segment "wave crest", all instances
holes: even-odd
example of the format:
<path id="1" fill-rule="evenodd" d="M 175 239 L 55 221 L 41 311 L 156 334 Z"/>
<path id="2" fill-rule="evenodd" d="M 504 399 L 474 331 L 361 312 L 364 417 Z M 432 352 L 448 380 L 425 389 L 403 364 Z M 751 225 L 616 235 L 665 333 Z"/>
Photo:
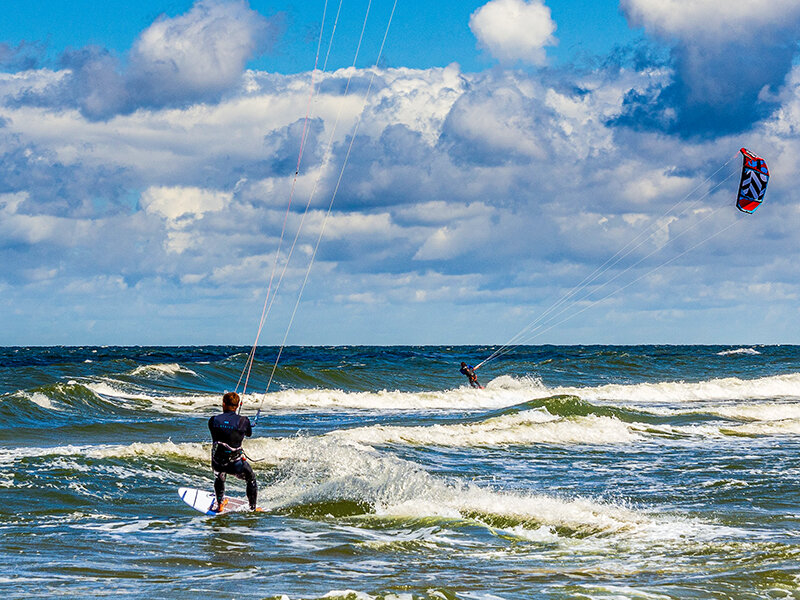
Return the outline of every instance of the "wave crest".
<path id="1" fill-rule="evenodd" d="M 762 354 L 753 348 L 749 347 L 737 348 L 739 349 L 721 351 L 716 354 L 719 356 L 742 355 L 758 355 Z"/>
<path id="2" fill-rule="evenodd" d="M 176 363 L 170 363 L 168 364 L 158 364 L 144 365 L 137 367 L 131 371 L 131 375 L 136 376 L 158 376 L 168 375 L 172 376 L 180 374 L 186 374 L 194 376 L 198 376 L 196 372 L 181 365 Z"/>
<path id="3" fill-rule="evenodd" d="M 407 444 L 423 446 L 480 447 L 540 444 L 613 444 L 633 442 L 640 437 L 629 425 L 613 417 L 595 415 L 563 418 L 552 415 L 545 410 L 530 410 L 517 413 L 494 417 L 475 423 L 466 423 L 409 427 L 376 425 L 333 432 L 327 435 L 337 438 L 370 445 Z"/>

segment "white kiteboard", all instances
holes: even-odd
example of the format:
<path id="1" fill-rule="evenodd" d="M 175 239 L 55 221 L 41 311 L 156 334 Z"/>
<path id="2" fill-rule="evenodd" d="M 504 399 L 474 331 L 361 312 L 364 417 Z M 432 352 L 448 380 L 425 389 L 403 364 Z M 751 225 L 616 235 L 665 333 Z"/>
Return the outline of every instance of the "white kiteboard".
<path id="1" fill-rule="evenodd" d="M 224 496 L 228 501 L 223 510 L 219 512 L 212 510 L 216 502 L 216 498 L 214 493 L 192 488 L 186 488 L 180 487 L 178 491 L 179 496 L 190 506 L 198 511 L 207 515 L 212 516 L 238 511 L 249 510 L 249 504 L 246 499 Z"/>

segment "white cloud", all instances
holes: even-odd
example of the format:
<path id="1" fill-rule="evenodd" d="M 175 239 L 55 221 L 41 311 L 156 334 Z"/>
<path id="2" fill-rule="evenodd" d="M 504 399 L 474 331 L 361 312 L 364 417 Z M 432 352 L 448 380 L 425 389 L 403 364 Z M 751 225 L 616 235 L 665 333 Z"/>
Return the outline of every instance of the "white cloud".
<path id="1" fill-rule="evenodd" d="M 128 287 L 122 278 L 118 276 L 110 276 L 103 275 L 95 277 L 75 279 L 69 282 L 63 289 L 63 293 L 81 296 L 86 296 L 97 297 L 123 290 L 127 290 Z"/>
<path id="2" fill-rule="evenodd" d="M 644 27 L 645 31 L 670 47 L 670 62 L 672 69 L 672 84 L 659 92 L 655 88 L 639 98 L 631 97 L 626 117 L 628 124 L 679 134 L 686 138 L 700 135 L 742 133 L 778 108 L 780 93 L 796 59 L 800 37 L 800 4 L 795 0 L 777 0 L 770 2 L 699 0 L 621 0 L 620 7 L 631 25 Z"/>
<path id="3" fill-rule="evenodd" d="M 173 18 L 162 17 L 141 33 L 125 58 L 120 57 L 104 48 L 92 45 L 64 50 L 58 61 L 65 68 L 45 88 L 23 78 L 19 83 L 26 86 L 21 103 L 37 106 L 77 109 L 89 120 L 107 120 L 119 114 L 130 114 L 138 109 L 171 106 L 185 106 L 194 102 L 215 101 L 246 83 L 243 73 L 246 62 L 267 48 L 279 35 L 281 16 L 267 19 L 249 8 L 247 0 L 198 0 L 187 13 Z M 7 81 L 0 81 L 0 90 L 6 87 Z"/>
<path id="4" fill-rule="evenodd" d="M 658 168 L 644 169 L 637 161 L 626 161 L 615 170 L 614 177 L 624 182 L 620 189 L 620 194 L 633 206 L 640 204 L 652 206 L 654 200 L 661 198 L 667 207 L 669 202 L 675 203 L 691 192 L 695 183 L 692 178 L 675 175 Z"/>
<path id="5" fill-rule="evenodd" d="M 479 94 L 475 93 L 469 97 L 463 96 L 448 116 L 448 125 L 452 132 L 461 138 L 464 146 L 470 153 L 477 150 L 492 162 L 500 163 L 513 159 L 543 158 L 546 154 L 547 148 L 538 137 L 544 133 L 537 126 L 536 120 L 548 117 L 537 110 L 536 100 L 528 95 L 518 87 L 512 84 L 507 86 L 503 85 L 493 86 L 490 93 Z"/>
<path id="6" fill-rule="evenodd" d="M 375 113 L 375 119 L 366 125 L 374 128 L 373 133 L 379 133 L 392 123 L 402 123 L 412 131 L 419 132 L 428 143 L 435 143 L 444 120 L 447 116 L 453 104 L 465 91 L 467 80 L 461 73 L 458 64 L 451 64 L 444 68 L 435 68 L 424 70 L 401 68 L 387 70 L 381 73 L 386 85 L 377 91 L 372 105 L 384 109 Z M 364 131 L 369 134 L 369 130 Z"/>
<path id="7" fill-rule="evenodd" d="M 787 83 L 781 97 L 782 105 L 771 120 L 766 123 L 767 128 L 775 138 L 780 138 L 782 144 L 792 143 L 793 148 L 783 148 L 778 157 L 779 161 L 786 161 L 786 168 L 780 169 L 785 171 L 791 168 L 789 164 L 794 164 L 793 151 L 800 147 L 797 143 L 800 133 L 800 68 L 795 67 L 787 78 Z"/>
<path id="8" fill-rule="evenodd" d="M 484 219 L 489 218 L 491 209 L 483 202 L 459 203 L 450 203 L 442 201 L 434 201 L 428 202 L 420 201 L 411 205 L 398 208 L 395 212 L 401 219 L 421 224 L 442 226 L 457 220 L 468 218 L 479 218 Z"/>
<path id="9" fill-rule="evenodd" d="M 36 92 L 41 92 L 51 85 L 57 84 L 70 74 L 68 70 L 52 71 L 48 69 L 41 69 L 37 70 L 31 70 L 15 73 L 0 73 L 0 96 L 13 96 L 21 90 L 30 90 Z"/>
<path id="10" fill-rule="evenodd" d="M 82 238 L 90 234 L 92 227 L 91 221 L 87 219 L 75 219 L 43 214 L 26 214 L 20 210 L 20 204 L 30 200 L 28 192 L 22 192 L 13 194 L 0 194 L 0 246 L 11 242 L 35 245 L 44 242 L 48 242 L 61 246 L 70 246 L 81 243 Z M 35 270 L 39 272 L 50 272 L 47 270 Z"/>
<path id="11" fill-rule="evenodd" d="M 51 269 L 45 267 L 22 270 L 27 280 L 33 282 L 52 280 L 58 273 L 58 269 Z"/>
<path id="12" fill-rule="evenodd" d="M 180 228 L 197 219 L 202 218 L 205 213 L 222 210 L 232 199 L 232 193 L 213 190 L 208 190 L 197 187 L 150 187 L 143 192 L 140 199 L 141 204 L 147 213 L 160 215 L 169 220 L 172 226 Z"/>
<path id="13" fill-rule="evenodd" d="M 698 141 L 617 128 L 613 123 L 629 90 L 665 84 L 662 72 L 564 75 L 501 72 L 462 74 L 455 66 L 432 70 L 380 69 L 304 299 L 345 329 L 342 305 L 381 312 L 400 306 L 412 323 L 442 302 L 440 315 L 454 313 L 453 303 L 466 303 L 489 319 L 479 334 L 496 340 L 493 318 L 519 324 L 530 311 L 559 297 L 649 225 L 657 233 L 627 259 L 632 263 L 699 221 L 701 216 L 658 219 L 743 145 L 751 145 L 769 160 L 773 175 L 766 203 L 753 219 L 743 220 L 648 280 L 648 301 L 635 285 L 615 301 L 632 315 L 649 302 L 680 303 L 694 295 L 698 279 L 711 291 L 717 282 L 742 281 L 749 298 L 731 296 L 725 303 L 753 300 L 771 282 L 783 282 L 782 300 L 800 292 L 793 278 L 800 213 L 793 182 L 800 174 L 792 159 L 800 150 L 800 68 L 796 66 L 776 117 L 741 136 Z M 0 103 L 0 136 L 5 182 L 15 194 L 0 196 L 0 231 L 5 242 L 0 283 L 44 276 L 63 282 L 122 277 L 127 302 L 148 294 L 167 306 L 179 284 L 192 286 L 192 298 L 206 297 L 209 323 L 223 310 L 214 302 L 228 292 L 231 302 L 251 303 L 259 311 L 281 229 L 296 158 L 287 142 L 306 107 L 308 74 L 285 76 L 253 72 L 249 89 L 234 88 L 224 100 L 182 108 L 143 110 L 92 123 L 76 112 Z M 291 241 L 302 209 L 319 175 L 319 189 L 282 287 L 292 293 L 300 287 L 350 132 L 343 120 L 334 140 L 334 156 L 325 172 L 312 160 L 303 165 L 286 236 Z M 351 123 L 361 108 L 362 97 L 341 98 L 335 73 L 315 104 L 321 135 L 306 148 L 310 158 L 327 139 L 340 106 Z M 692 246 L 718 229 L 697 227 L 647 262 L 649 267 Z M 98 170 L 117 186 L 105 192 L 83 184 L 67 190 L 64 184 Z M 729 206 L 734 182 L 730 179 L 701 205 Z M 64 248 L 77 249 L 64 260 Z"/>
<path id="14" fill-rule="evenodd" d="M 166 219 L 166 237 L 163 248 L 170 253 L 180 254 L 191 248 L 195 248 L 206 242 L 206 236 L 201 232 L 188 227 L 208 214 L 220 211 L 231 203 L 233 193 L 194 187 L 172 187 L 154 186 L 145 190 L 140 197 L 140 204 L 146 213 L 160 216 Z"/>
<path id="15" fill-rule="evenodd" d="M 800 4 L 795 0 L 771 0 L 767 2 L 754 2 L 750 0 L 727 0 L 722 3 L 718 0 L 620 0 L 621 7 L 633 24 L 644 27 L 655 34 L 666 37 L 694 37 L 700 34 L 721 39 L 729 39 L 743 37 L 745 41 L 752 36 L 763 35 L 762 28 L 769 27 L 784 27 L 790 22 L 800 16 Z M 761 45 L 762 41 L 753 38 L 754 45 Z"/>
<path id="16" fill-rule="evenodd" d="M 499 217 L 500 212 L 475 202 L 472 206 L 473 210 L 468 211 L 459 205 L 447 206 L 445 214 L 449 215 L 448 224 L 437 228 L 431 233 L 413 256 L 413 260 L 446 260 L 453 259 L 496 239 L 493 223 L 493 217 Z"/>
<path id="17" fill-rule="evenodd" d="M 159 19 L 139 36 L 131 51 L 131 76 L 134 81 L 146 86 L 145 96 L 166 100 L 220 92 L 235 86 L 242 76 L 244 65 L 264 43 L 268 30 L 268 20 L 249 8 L 245 0 L 200 0 L 185 14 L 172 18 Z"/>
<path id="18" fill-rule="evenodd" d="M 546 57 L 544 47 L 558 43 L 552 35 L 557 27 L 551 16 L 550 10 L 542 0 L 491 0 L 471 15 L 469 25 L 481 46 L 488 50 L 495 58 L 505 62 L 521 61 L 539 65 L 544 64 Z"/>
<path id="19" fill-rule="evenodd" d="M 403 234 L 392 224 L 390 215 L 388 213 L 369 215 L 355 212 L 346 215 L 332 214 L 327 220 L 325 227 L 325 239 L 345 239 L 357 236 L 363 237 L 367 236 L 371 238 L 379 237 L 385 239 Z M 310 230 L 318 230 L 324 217 L 323 213 L 317 213 L 310 224 Z"/>
<path id="20" fill-rule="evenodd" d="M 225 264 L 221 266 L 214 268 L 210 275 L 211 279 L 222 286 L 233 283 L 237 284 L 260 282 L 264 280 L 269 273 L 274 260 L 274 256 L 263 254 L 246 257 L 242 260 L 235 263 Z"/>

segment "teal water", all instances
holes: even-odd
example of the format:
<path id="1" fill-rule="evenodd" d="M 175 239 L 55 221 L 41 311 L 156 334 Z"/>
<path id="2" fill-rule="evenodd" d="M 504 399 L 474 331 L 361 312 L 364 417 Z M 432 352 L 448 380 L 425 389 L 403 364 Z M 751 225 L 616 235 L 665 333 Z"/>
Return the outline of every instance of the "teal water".
<path id="1" fill-rule="evenodd" d="M 474 391 L 457 371 L 460 360 L 479 363 L 493 347 L 299 347 L 286 349 L 269 395 L 263 395 L 277 349 L 261 348 L 244 401 L 244 415 L 263 409 L 253 437 L 244 444 L 259 477 L 261 514 L 239 513 L 208 518 L 187 507 L 176 494 L 179 486 L 211 488 L 207 418 L 218 412 L 221 393 L 235 387 L 248 352 L 244 347 L 0 348 L 0 561 L 0 590 L 8 599 L 53 597 L 366 599 L 695 598 L 800 598 L 800 346 L 549 346 L 521 347 L 477 371 L 485 389 Z M 243 496 L 243 484 L 233 481 L 229 493 Z"/>

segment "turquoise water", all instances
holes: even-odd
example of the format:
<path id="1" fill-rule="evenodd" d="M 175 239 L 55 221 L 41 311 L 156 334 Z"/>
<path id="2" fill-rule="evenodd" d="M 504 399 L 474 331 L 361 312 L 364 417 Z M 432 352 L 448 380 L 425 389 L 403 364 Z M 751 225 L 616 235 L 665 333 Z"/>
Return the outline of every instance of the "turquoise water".
<path id="1" fill-rule="evenodd" d="M 300 347 L 286 349 L 269 395 L 263 395 L 277 349 L 260 349 L 242 411 L 252 417 L 261 404 L 261 419 L 245 446 L 259 477 L 261 514 L 239 513 L 208 518 L 187 507 L 176 494 L 179 486 L 211 488 L 207 418 L 219 411 L 221 392 L 234 388 L 246 360 L 246 347 L 0 348 L 0 560 L 0 590 L 9 598 L 65 597 L 363 599 L 697 598 L 800 598 L 800 459 L 800 346 L 548 346 L 519 348 L 477 371 L 485 390 L 472 390 L 457 370 L 461 359 L 476 364 L 491 354 L 493 347 Z M 244 484 L 233 481 L 229 493 L 243 496 Z"/>

